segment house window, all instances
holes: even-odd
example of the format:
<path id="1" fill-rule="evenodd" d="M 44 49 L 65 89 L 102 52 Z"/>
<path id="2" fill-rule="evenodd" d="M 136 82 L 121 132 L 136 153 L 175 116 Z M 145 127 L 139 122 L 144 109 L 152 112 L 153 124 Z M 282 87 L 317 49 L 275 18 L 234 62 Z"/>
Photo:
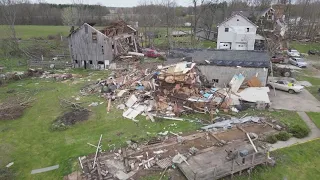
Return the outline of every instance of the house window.
<path id="1" fill-rule="evenodd" d="M 89 64 L 93 64 L 93 61 L 91 60 L 90 59 Z"/>
<path id="2" fill-rule="evenodd" d="M 114 44 L 112 44 L 112 49 L 114 49 Z"/>
<path id="3" fill-rule="evenodd" d="M 212 79 L 212 82 L 215 83 L 219 83 L 219 79 Z"/>
<path id="4" fill-rule="evenodd" d="M 225 28 L 225 32 L 229 32 L 229 28 Z"/>
<path id="5" fill-rule="evenodd" d="M 104 64 L 104 62 L 102 61 L 98 61 L 98 64 Z"/>
<path id="6" fill-rule="evenodd" d="M 104 56 L 104 46 L 100 46 L 102 47 L 102 53 Z"/>
<path id="7" fill-rule="evenodd" d="M 247 32 L 249 32 L 249 28 L 245 28 L 247 29 Z"/>
<path id="8" fill-rule="evenodd" d="M 85 32 L 87 35 L 88 31 L 88 25 L 84 25 L 85 29 Z"/>
<path id="9" fill-rule="evenodd" d="M 75 60 L 75 63 L 78 64 L 78 60 Z"/>
<path id="10" fill-rule="evenodd" d="M 92 32 L 92 42 L 96 43 L 97 41 L 97 32 Z"/>
<path id="11" fill-rule="evenodd" d="M 239 21 L 239 19 L 236 20 Z"/>

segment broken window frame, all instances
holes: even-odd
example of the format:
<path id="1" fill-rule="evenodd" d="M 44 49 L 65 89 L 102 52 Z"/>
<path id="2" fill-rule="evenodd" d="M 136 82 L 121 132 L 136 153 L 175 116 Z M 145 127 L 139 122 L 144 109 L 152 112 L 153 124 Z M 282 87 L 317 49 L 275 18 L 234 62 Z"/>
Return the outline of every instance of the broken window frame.
<path id="1" fill-rule="evenodd" d="M 93 43 L 97 43 L 97 32 L 93 31 L 95 32 L 92 32 L 92 41 Z"/>
<path id="2" fill-rule="evenodd" d="M 88 25 L 85 24 L 84 26 L 85 30 L 85 33 L 88 34 Z"/>
<path id="3" fill-rule="evenodd" d="M 212 79 L 212 82 L 215 83 L 219 83 L 219 79 Z"/>

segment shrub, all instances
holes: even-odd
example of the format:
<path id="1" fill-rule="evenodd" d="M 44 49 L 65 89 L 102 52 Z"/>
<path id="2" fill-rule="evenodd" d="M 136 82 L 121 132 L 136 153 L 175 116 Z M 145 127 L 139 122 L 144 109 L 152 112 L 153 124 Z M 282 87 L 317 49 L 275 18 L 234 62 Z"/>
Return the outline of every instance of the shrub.
<path id="1" fill-rule="evenodd" d="M 277 139 L 281 141 L 285 141 L 289 140 L 291 136 L 288 132 L 284 131 L 283 131 L 279 132 L 279 133 L 275 135 Z"/>
<path id="2" fill-rule="evenodd" d="M 273 144 L 277 142 L 278 141 L 276 136 L 274 135 L 270 135 L 266 137 L 265 141 L 271 144 Z"/>
<path id="3" fill-rule="evenodd" d="M 294 137 L 299 138 L 303 138 L 307 136 L 308 136 L 310 130 L 307 127 L 297 124 L 295 125 L 294 125 L 290 127 L 289 126 L 288 132 L 292 134 Z"/>

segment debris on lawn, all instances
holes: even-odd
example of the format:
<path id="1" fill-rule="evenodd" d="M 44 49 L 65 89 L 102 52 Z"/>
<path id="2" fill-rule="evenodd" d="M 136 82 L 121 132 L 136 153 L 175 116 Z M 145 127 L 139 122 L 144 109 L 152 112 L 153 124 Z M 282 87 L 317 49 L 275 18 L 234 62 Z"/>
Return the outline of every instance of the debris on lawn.
<path id="1" fill-rule="evenodd" d="M 87 109 L 80 105 L 80 103 L 76 102 L 68 101 L 70 100 L 60 98 L 60 104 L 66 111 L 63 115 L 59 117 L 53 122 L 51 126 L 51 130 L 55 131 L 56 130 L 64 130 L 68 128 L 68 126 L 71 126 L 77 123 L 78 122 L 85 121 L 89 119 L 90 112 L 91 111 Z"/>
<path id="2" fill-rule="evenodd" d="M 7 168 L 11 167 L 14 163 L 15 162 L 12 162 L 6 165 Z"/>
<path id="3" fill-rule="evenodd" d="M 83 172 L 82 179 L 140 179 L 142 174 L 156 172 L 178 167 L 188 179 L 204 179 L 201 177 L 211 177 L 208 179 L 216 179 L 219 177 L 224 177 L 243 170 L 252 168 L 257 165 L 268 163 L 274 164 L 274 160 L 269 157 L 268 147 L 264 145 L 259 137 L 276 130 L 259 122 L 259 118 L 249 116 L 243 118 L 243 124 L 238 127 L 232 127 L 227 131 L 222 129 L 214 132 L 202 132 L 185 136 L 181 136 L 175 133 L 170 132 L 170 136 L 168 131 L 159 133 L 160 137 L 146 143 L 131 141 L 127 142 L 127 148 L 120 148 L 104 152 L 97 149 L 96 153 L 79 159 L 80 166 Z M 100 147 L 101 135 L 98 145 L 94 147 Z M 178 137 L 184 141 L 177 141 Z"/>
<path id="4" fill-rule="evenodd" d="M 268 108 L 271 103 L 268 94 L 269 88 L 262 86 L 258 73 L 250 77 L 244 72 L 235 74 L 224 87 L 217 86 L 215 82 L 209 82 L 198 68 L 195 62 L 182 61 L 174 64 L 146 63 L 140 64 L 138 60 L 141 54 L 134 52 L 119 55 L 110 66 L 111 72 L 108 77 L 101 78 L 81 88 L 80 95 L 85 96 L 95 94 L 104 99 L 106 103 L 106 114 L 112 112 L 111 106 L 123 111 L 122 116 L 137 123 L 140 115 L 154 123 L 161 120 L 172 120 L 176 122 L 170 125 L 177 126 L 178 121 L 187 121 L 201 124 L 200 133 L 184 136 L 180 133 L 164 128 L 161 132 L 145 133 L 156 135 L 145 142 L 139 142 L 132 139 L 126 139 L 127 146 L 118 149 L 113 145 L 105 145 L 110 151 L 104 151 L 101 144 L 108 142 L 103 140 L 101 135 L 97 144 L 88 141 L 87 145 L 96 148 L 95 154 L 79 158 L 79 162 L 82 172 L 82 179 L 140 179 L 140 173 L 158 170 L 162 172 L 172 167 L 178 167 L 188 179 L 206 179 L 202 178 L 214 179 L 252 168 L 257 165 L 272 162 L 268 155 L 268 147 L 263 140 L 266 134 L 275 133 L 284 128 L 275 122 L 270 121 L 263 117 L 244 115 L 236 117 L 238 113 L 252 107 L 260 110 Z M 211 118 L 205 120 L 183 116 L 197 113 L 208 114 Z M 82 106 L 78 103 L 66 101 L 68 105 L 77 109 Z M 88 106 L 98 106 L 99 102 L 93 102 Z M 222 115 L 229 112 L 233 115 Z"/>
<path id="5" fill-rule="evenodd" d="M 17 96 L 19 97 L 12 97 L 7 99 L 2 103 L 0 103 L 0 120 L 12 120 L 17 119 L 23 115 L 24 109 L 30 106 L 31 102 L 35 101 L 34 100 L 33 98 L 29 97 L 23 97 Z"/>
<path id="6" fill-rule="evenodd" d="M 62 74 L 46 71 L 45 71 L 41 69 L 28 69 L 27 71 L 23 72 L 24 71 L 18 72 L 8 72 L 4 74 L 0 74 L 0 85 L 6 82 L 12 81 L 16 81 L 21 80 L 27 78 L 42 78 L 49 79 L 47 78 L 53 79 L 59 81 L 61 81 L 73 78 L 73 75 L 69 73 L 62 73 Z"/>
<path id="7" fill-rule="evenodd" d="M 31 174 L 36 174 L 45 172 L 54 170 L 59 168 L 59 165 L 54 165 L 56 166 L 45 167 L 47 168 L 36 169 L 31 171 Z"/>
<path id="8" fill-rule="evenodd" d="M 51 126 L 51 130 L 64 130 L 68 128 L 68 126 L 74 125 L 75 123 L 83 121 L 88 120 L 90 113 L 88 110 L 78 110 L 74 109 L 70 111 L 65 113 L 61 116 L 56 119 L 52 124 Z"/>

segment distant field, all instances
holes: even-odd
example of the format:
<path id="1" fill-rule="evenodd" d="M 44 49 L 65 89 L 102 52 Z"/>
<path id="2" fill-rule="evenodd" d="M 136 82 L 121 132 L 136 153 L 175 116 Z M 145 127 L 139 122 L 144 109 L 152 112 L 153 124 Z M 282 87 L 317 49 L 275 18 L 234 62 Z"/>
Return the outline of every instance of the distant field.
<path id="1" fill-rule="evenodd" d="M 69 32 L 70 28 L 71 27 L 65 26 L 48 26 L 28 25 L 18 25 L 16 26 L 15 26 L 17 34 L 17 37 L 24 39 L 27 39 L 35 37 L 48 37 L 46 36 L 51 35 L 62 34 L 63 36 L 67 36 Z M 0 25 L 0 39 L 8 37 L 7 36 L 8 26 L 4 25 Z"/>
<path id="2" fill-rule="evenodd" d="M 294 41 L 290 43 L 290 47 L 296 49 L 300 52 L 303 53 L 307 53 L 309 49 L 310 50 L 320 50 L 320 43 L 304 42 L 302 42 Z"/>

